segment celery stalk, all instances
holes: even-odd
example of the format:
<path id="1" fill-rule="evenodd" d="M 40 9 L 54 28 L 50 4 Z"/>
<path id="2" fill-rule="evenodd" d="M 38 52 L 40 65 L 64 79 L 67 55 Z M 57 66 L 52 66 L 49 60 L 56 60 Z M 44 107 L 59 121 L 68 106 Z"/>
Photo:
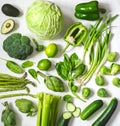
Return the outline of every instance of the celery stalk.
<path id="1" fill-rule="evenodd" d="M 49 125 L 48 122 L 49 118 L 52 118 L 48 115 L 50 115 L 50 109 L 52 109 L 51 105 L 53 98 L 52 96 L 48 94 L 44 94 L 43 98 L 44 96 L 43 100 L 43 104 L 42 115 L 42 121 L 41 119 L 42 123 L 41 121 L 41 126 L 48 126 Z"/>
<path id="2" fill-rule="evenodd" d="M 38 108 L 37 121 L 37 125 L 35 126 L 41 126 L 41 119 L 42 115 L 43 101 L 43 95 L 45 94 L 41 93 L 38 95 Z"/>
<path id="3" fill-rule="evenodd" d="M 37 97 L 39 98 L 38 109 L 37 121 L 37 125 L 35 126 L 55 126 L 56 118 L 57 116 L 59 103 L 61 98 L 60 96 L 56 96 L 51 94 L 43 93 L 42 94 L 40 93 Z"/>

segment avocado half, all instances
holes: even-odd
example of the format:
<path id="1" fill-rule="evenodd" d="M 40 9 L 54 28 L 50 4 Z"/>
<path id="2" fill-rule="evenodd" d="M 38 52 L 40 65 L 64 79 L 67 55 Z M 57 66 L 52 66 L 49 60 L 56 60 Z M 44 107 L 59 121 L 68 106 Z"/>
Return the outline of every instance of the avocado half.
<path id="1" fill-rule="evenodd" d="M 6 34 L 10 32 L 14 29 L 15 25 L 15 23 L 13 19 L 9 19 L 5 21 L 2 25 L 1 30 L 1 34 Z"/>

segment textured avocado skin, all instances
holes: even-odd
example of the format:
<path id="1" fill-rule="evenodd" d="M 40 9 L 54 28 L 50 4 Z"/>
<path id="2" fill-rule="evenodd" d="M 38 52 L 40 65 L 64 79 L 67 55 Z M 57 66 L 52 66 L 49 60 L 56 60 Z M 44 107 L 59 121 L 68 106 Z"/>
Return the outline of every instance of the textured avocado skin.
<path id="1" fill-rule="evenodd" d="M 20 11 L 15 7 L 10 4 L 4 4 L 2 7 L 2 11 L 5 15 L 9 16 L 16 17 L 20 15 Z"/>

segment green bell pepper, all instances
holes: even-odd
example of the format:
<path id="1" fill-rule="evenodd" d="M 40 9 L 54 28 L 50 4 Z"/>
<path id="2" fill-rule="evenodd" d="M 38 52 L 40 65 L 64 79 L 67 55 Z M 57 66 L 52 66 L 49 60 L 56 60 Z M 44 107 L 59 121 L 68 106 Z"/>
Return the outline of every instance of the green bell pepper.
<path id="1" fill-rule="evenodd" d="M 80 22 L 76 22 L 71 25 L 70 26 L 67 30 L 64 36 L 64 39 L 67 43 L 66 47 L 64 48 L 62 52 L 64 52 L 69 46 L 70 45 L 75 46 L 79 46 L 83 41 L 83 40 L 85 37 L 87 33 L 87 28 Z"/>
<path id="2" fill-rule="evenodd" d="M 100 12 L 103 13 L 105 13 L 107 11 L 103 8 L 99 8 L 99 4 L 98 1 L 92 1 L 88 2 L 82 3 L 76 5 L 75 8 L 75 14 L 74 14 L 76 18 L 87 20 L 91 20 L 92 21 L 96 20 L 100 18 Z"/>

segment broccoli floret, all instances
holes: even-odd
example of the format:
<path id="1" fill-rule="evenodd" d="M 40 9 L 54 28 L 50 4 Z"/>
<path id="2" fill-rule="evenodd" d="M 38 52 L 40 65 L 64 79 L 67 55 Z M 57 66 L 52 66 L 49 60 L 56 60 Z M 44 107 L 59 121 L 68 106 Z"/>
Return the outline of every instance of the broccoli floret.
<path id="1" fill-rule="evenodd" d="M 27 58 L 31 53 L 32 55 L 33 49 L 33 48 L 30 44 L 30 40 L 27 36 L 23 36 L 19 33 L 14 33 L 12 34 L 6 38 L 3 42 L 3 49 L 7 52 L 9 56 L 17 59 L 23 60 Z"/>

